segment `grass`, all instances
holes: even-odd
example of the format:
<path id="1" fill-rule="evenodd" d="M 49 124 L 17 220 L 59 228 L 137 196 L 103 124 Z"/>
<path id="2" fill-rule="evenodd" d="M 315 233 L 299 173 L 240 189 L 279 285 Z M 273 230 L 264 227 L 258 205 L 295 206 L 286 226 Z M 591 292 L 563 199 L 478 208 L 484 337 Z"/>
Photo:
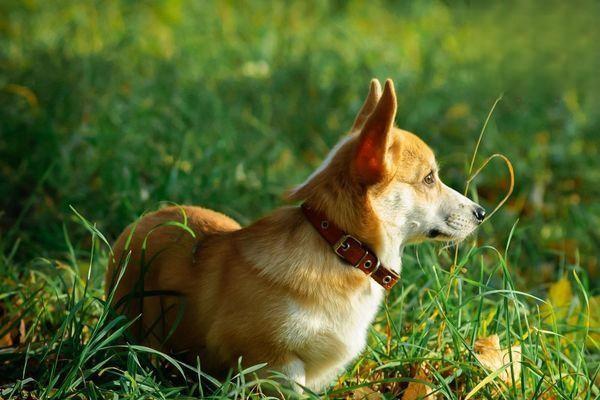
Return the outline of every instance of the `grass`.
<path id="1" fill-rule="evenodd" d="M 597 2 L 583 1 L 575 7 L 558 2 L 523 1 L 481 6 L 470 2 L 446 3 L 431 1 L 404 3 L 317 2 L 288 4 L 252 2 L 246 7 L 224 2 L 29 2 L 0 2 L 0 332 L 0 398 L 260 398 L 253 371 L 234 370 L 225 382 L 216 382 L 195 365 L 186 365 L 127 340 L 127 320 L 112 314 L 105 301 L 102 282 L 111 242 L 125 225 L 165 201 L 200 204 L 227 213 L 244 224 L 282 204 L 281 193 L 310 173 L 351 123 L 372 77 L 394 78 L 399 98 L 398 125 L 419 134 L 436 150 L 445 181 L 493 210 L 510 187 L 502 161 L 495 157 L 473 181 L 469 177 L 491 154 L 504 153 L 514 165 L 515 184 L 512 196 L 473 238 L 457 249 L 422 244 L 405 250 L 402 284 L 391 292 L 370 331 L 368 348 L 326 392 L 333 397 L 359 396 L 369 387 L 392 399 L 402 395 L 421 367 L 426 366 L 428 383 L 441 398 L 592 399 L 600 397 L 598 290 L 600 199 L 600 97 Z M 498 333 L 502 347 L 521 345 L 523 361 L 518 381 L 506 384 L 485 372 L 473 352 L 476 339 Z M 488 123 L 485 118 L 499 94 L 503 95 Z M 485 121 L 487 128 L 481 142 L 476 139 Z"/>

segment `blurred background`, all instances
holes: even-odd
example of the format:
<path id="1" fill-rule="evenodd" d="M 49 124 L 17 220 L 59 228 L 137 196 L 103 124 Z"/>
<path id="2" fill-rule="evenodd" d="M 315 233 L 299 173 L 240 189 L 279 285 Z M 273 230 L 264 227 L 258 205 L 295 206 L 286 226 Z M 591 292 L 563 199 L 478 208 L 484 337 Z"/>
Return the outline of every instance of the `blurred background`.
<path id="1" fill-rule="evenodd" d="M 505 249 L 512 227 L 516 225 L 510 245 L 509 260 L 523 287 L 539 285 L 556 279 L 568 268 L 587 270 L 593 283 L 599 277 L 600 219 L 600 3 L 596 1 L 418 2 L 354 1 L 284 2 L 244 1 L 80 1 L 2 0 L 0 6 L 0 251 L 16 263 L 39 257 L 66 257 L 65 229 L 79 250 L 89 247 L 89 237 L 76 222 L 70 205 L 95 224 L 111 240 L 139 214 L 158 207 L 161 201 L 198 204 L 225 212 L 245 224 L 283 203 L 282 191 L 303 180 L 351 125 L 372 77 L 394 79 L 399 100 L 398 125 L 421 136 L 437 152 L 444 180 L 459 191 L 464 189 L 471 157 L 482 125 L 495 100 L 503 95 L 488 125 L 475 165 L 481 164 L 490 154 L 503 153 L 512 161 L 516 173 L 515 190 L 508 203 L 484 226 L 480 241 Z M 506 167 L 495 159 L 476 180 L 471 193 L 491 211 L 509 187 Z"/>

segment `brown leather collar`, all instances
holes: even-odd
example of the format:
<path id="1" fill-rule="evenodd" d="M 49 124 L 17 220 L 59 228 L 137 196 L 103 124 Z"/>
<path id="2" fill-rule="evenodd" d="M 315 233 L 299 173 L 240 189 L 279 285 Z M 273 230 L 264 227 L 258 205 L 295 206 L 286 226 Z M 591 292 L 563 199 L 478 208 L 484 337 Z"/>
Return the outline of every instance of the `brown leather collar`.
<path id="1" fill-rule="evenodd" d="M 383 266 L 374 252 L 354 237 L 346 233 L 327 218 L 325 214 L 303 203 L 301 208 L 306 218 L 327 242 L 331 245 L 334 252 L 341 258 L 356 268 L 368 275 L 387 290 L 391 289 L 395 285 L 399 279 L 399 275 L 393 271 Z"/>

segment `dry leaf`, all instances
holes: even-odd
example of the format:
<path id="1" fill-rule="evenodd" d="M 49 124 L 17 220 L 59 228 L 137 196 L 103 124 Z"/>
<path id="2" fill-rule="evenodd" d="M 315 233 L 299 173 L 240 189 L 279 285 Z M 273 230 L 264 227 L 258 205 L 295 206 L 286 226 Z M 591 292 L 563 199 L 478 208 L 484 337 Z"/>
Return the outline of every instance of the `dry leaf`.
<path id="1" fill-rule="evenodd" d="M 434 399 L 436 396 L 431 396 L 432 388 L 428 385 L 424 383 L 411 381 L 409 384 L 402 397 L 402 400 L 406 400 L 429 399 Z M 429 378 L 429 371 L 425 366 L 421 366 L 417 371 L 414 377 L 414 379 L 427 382 L 432 382 Z"/>
<path id="2" fill-rule="evenodd" d="M 521 346 L 512 346 L 510 350 L 506 349 L 501 349 L 498 335 L 492 335 L 488 337 L 479 339 L 475 342 L 474 347 L 475 355 L 477 359 L 484 367 L 492 372 L 498 371 L 511 362 L 512 355 L 512 369 L 514 372 L 514 378 L 515 382 L 520 379 L 521 365 Z M 511 371 L 511 366 L 509 365 L 497 376 L 507 384 L 512 384 Z"/>
<path id="3" fill-rule="evenodd" d="M 7 347 L 11 347 L 13 344 L 13 342 L 10 331 L 2 337 L 0 337 L 0 348 Z"/>
<path id="4" fill-rule="evenodd" d="M 554 314 L 557 319 L 562 319 L 566 317 L 573 297 L 573 294 L 570 282 L 566 277 L 562 277 L 561 279 L 550 286 L 548 296 L 548 304 L 543 304 L 541 311 L 544 318 Z"/>
<path id="5" fill-rule="evenodd" d="M 595 296 L 590 298 L 589 299 L 589 309 L 579 304 L 575 307 L 572 314 L 567 321 L 570 326 L 575 327 L 579 327 L 579 329 L 567 334 L 566 337 L 572 340 L 584 329 L 588 329 L 586 340 L 586 344 L 591 350 L 600 349 L 600 296 Z"/>
<path id="6" fill-rule="evenodd" d="M 380 393 L 367 386 L 368 387 L 363 387 L 353 390 L 352 394 L 350 398 L 352 400 L 377 400 L 384 399 L 383 395 Z"/>
<path id="7" fill-rule="evenodd" d="M 592 349 L 600 350 L 600 296 L 595 296 L 589 299 L 589 308 L 590 310 L 588 323 L 588 327 L 592 330 L 589 334 L 587 340 L 587 345 Z"/>
<path id="8" fill-rule="evenodd" d="M 18 327 L 14 327 L 7 332 L 3 337 L 0 337 L 0 348 L 4 347 L 8 347 L 17 346 L 23 343 L 25 339 L 26 332 L 24 320 L 20 320 Z"/>
<path id="9" fill-rule="evenodd" d="M 548 304 L 544 304 L 541 310 L 543 317 L 548 317 L 552 315 L 558 320 L 562 320 L 567 319 L 567 323 L 572 327 L 577 327 L 589 329 L 588 335 L 586 339 L 586 344 L 592 349 L 600 348 L 600 333 L 597 332 L 600 325 L 600 296 L 596 296 L 589 298 L 589 309 L 583 306 L 574 295 L 570 281 L 565 276 L 558 281 L 552 284 L 549 289 L 548 298 Z M 565 334 L 568 340 L 573 340 L 580 330 Z M 561 340 L 566 343 L 567 339 Z"/>
<path id="10" fill-rule="evenodd" d="M 571 286 L 570 282 L 566 277 L 562 277 L 560 280 L 550 286 L 548 298 L 551 303 L 556 307 L 567 307 L 571 302 L 573 295 Z"/>

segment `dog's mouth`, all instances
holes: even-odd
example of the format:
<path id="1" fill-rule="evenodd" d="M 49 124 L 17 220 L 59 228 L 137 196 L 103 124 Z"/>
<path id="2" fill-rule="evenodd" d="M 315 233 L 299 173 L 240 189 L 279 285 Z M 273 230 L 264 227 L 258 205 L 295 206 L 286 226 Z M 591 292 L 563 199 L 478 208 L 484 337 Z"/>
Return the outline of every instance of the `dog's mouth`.
<path id="1" fill-rule="evenodd" d="M 446 217 L 444 220 L 432 225 L 421 231 L 421 239 L 444 242 L 460 242 L 468 237 L 475 230 L 476 226 L 470 223 L 468 219 L 459 215 L 454 214 Z"/>
<path id="2" fill-rule="evenodd" d="M 456 214 L 452 214 L 445 218 L 443 226 L 438 225 L 426 232 L 427 239 L 441 241 L 452 241 L 459 242 L 463 240 L 475 231 L 476 225 L 472 224 L 468 218 Z"/>
<path id="3" fill-rule="evenodd" d="M 426 232 L 427 239 L 438 241 L 444 241 L 448 242 L 453 241 L 459 242 L 466 238 L 473 230 L 459 229 L 455 229 L 451 226 L 448 226 L 447 229 L 441 228 L 433 228 Z"/>
<path id="4" fill-rule="evenodd" d="M 455 236 L 451 234 L 452 233 L 442 231 L 442 230 L 436 228 L 432 229 L 427 232 L 427 236 L 429 239 L 440 240 L 451 240 Z"/>

